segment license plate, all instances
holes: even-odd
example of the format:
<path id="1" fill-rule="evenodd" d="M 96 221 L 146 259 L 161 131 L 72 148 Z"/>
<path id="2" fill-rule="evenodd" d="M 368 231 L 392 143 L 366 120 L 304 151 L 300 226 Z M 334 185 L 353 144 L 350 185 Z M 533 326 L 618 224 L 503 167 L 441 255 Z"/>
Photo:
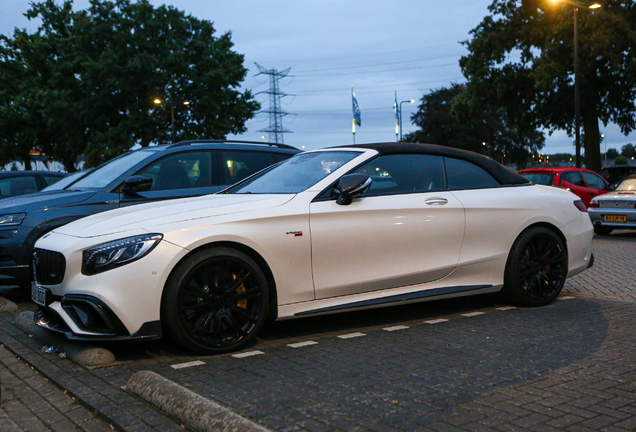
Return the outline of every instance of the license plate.
<path id="1" fill-rule="evenodd" d="M 38 285 L 34 282 L 32 282 L 31 291 L 31 297 L 34 302 L 35 303 L 42 306 L 48 306 L 47 301 L 47 290 Z"/>
<path id="2" fill-rule="evenodd" d="M 608 222 L 626 222 L 627 219 L 625 215 L 604 215 L 603 217 L 603 221 Z"/>

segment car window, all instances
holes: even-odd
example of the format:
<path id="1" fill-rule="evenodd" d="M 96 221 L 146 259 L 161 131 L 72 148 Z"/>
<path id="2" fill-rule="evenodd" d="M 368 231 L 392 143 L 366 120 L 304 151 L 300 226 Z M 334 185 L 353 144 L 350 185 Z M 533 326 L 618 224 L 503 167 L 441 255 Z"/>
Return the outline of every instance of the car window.
<path id="1" fill-rule="evenodd" d="M 463 160 L 445 157 L 444 161 L 446 169 L 447 179 L 449 189 L 454 190 L 490 188 L 500 186 L 498 181 L 482 168 L 472 163 Z"/>
<path id="2" fill-rule="evenodd" d="M 18 177 L 8 178 L 0 180 L 0 192 L 2 196 L 14 196 L 37 192 L 38 192 L 37 184 L 35 178 L 26 176 L 24 177 Z"/>
<path id="3" fill-rule="evenodd" d="M 578 171 L 569 171 L 571 172 L 566 172 L 561 175 L 560 180 L 560 185 L 562 185 L 564 181 L 566 181 L 576 186 L 586 187 L 582 176 L 580 172 Z"/>
<path id="4" fill-rule="evenodd" d="M 636 189 L 636 179 L 626 179 L 621 182 L 616 189 L 618 191 L 635 191 Z"/>
<path id="5" fill-rule="evenodd" d="M 529 173 L 525 174 L 522 174 L 522 176 L 534 184 L 550 186 L 552 185 L 554 175 L 545 173 Z"/>
<path id="6" fill-rule="evenodd" d="M 42 177 L 46 186 L 50 186 L 59 181 L 65 177 L 55 176 L 48 176 L 44 175 Z"/>
<path id="7" fill-rule="evenodd" d="M 82 177 L 88 174 L 92 170 L 88 169 L 88 170 L 77 171 L 62 178 L 58 181 L 42 190 L 43 191 L 59 190 L 63 189 L 72 184 Z"/>
<path id="8" fill-rule="evenodd" d="M 588 187 L 592 188 L 601 189 L 605 189 L 606 185 L 604 181 L 597 175 L 593 173 L 587 172 L 582 172 Z"/>
<path id="9" fill-rule="evenodd" d="M 356 169 L 353 173 L 367 174 L 373 181 L 368 191 L 363 196 L 371 196 L 425 192 L 446 189 L 446 182 L 442 157 L 430 155 L 408 154 L 382 156 L 378 157 Z"/>
<path id="10" fill-rule="evenodd" d="M 153 179 L 153 183 L 150 190 L 159 190 L 182 189 L 197 187 L 206 187 L 211 185 L 211 153 L 207 151 L 201 151 L 197 152 L 187 152 L 171 155 L 155 162 L 137 173 L 139 175 Z"/>
<path id="11" fill-rule="evenodd" d="M 287 194 L 298 193 L 308 189 L 360 154 L 359 152 L 339 151 L 323 151 L 319 152 L 302 153 L 277 164 L 249 179 L 227 190 L 226 193 L 233 194 Z"/>
<path id="12" fill-rule="evenodd" d="M 279 153 L 273 153 L 272 156 L 276 162 L 280 162 L 285 160 L 293 156 L 293 154 Z"/>
<path id="13" fill-rule="evenodd" d="M 234 184 L 267 167 L 276 162 L 272 155 L 266 152 L 234 151 L 220 151 L 221 175 L 221 184 L 226 185 Z"/>
<path id="14" fill-rule="evenodd" d="M 70 185 L 69 189 L 85 189 L 102 188 L 114 181 L 120 176 L 135 165 L 143 160 L 155 155 L 155 151 L 150 151 L 144 150 L 127 153 L 104 163 L 97 167 L 87 175 L 82 178 L 78 181 Z"/>

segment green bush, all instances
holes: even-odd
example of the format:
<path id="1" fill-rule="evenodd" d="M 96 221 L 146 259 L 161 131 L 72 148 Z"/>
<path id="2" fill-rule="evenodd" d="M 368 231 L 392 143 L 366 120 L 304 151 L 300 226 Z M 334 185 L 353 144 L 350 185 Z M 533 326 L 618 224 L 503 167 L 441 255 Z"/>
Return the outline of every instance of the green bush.
<path id="1" fill-rule="evenodd" d="M 613 163 L 615 166 L 618 165 L 628 165 L 628 160 L 625 156 L 619 155 L 621 156 L 617 156 L 614 160 Z"/>

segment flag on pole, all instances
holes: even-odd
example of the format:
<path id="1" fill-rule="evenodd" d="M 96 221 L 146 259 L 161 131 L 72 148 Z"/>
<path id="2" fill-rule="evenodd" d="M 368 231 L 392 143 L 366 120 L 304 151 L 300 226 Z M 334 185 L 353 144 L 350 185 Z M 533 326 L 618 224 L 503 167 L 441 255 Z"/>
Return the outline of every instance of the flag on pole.
<path id="1" fill-rule="evenodd" d="M 399 133 L 400 117 L 400 116 L 397 98 L 397 89 L 395 89 L 395 99 L 394 106 L 395 118 L 396 124 L 395 131 L 396 137 Z"/>
<path id="2" fill-rule="evenodd" d="M 352 87 L 352 103 L 353 117 L 353 121 L 352 132 L 355 133 L 355 127 L 356 125 L 361 126 L 361 115 L 359 106 L 353 89 L 353 84 Z"/>

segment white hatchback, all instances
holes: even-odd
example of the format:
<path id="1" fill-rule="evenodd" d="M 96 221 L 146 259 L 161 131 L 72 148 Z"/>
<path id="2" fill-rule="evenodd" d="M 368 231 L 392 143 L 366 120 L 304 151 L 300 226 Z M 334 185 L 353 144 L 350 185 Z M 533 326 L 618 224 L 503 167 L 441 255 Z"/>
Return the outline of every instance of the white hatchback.
<path id="1" fill-rule="evenodd" d="M 69 338 L 89 340 L 155 338 L 167 333 L 183 346 L 198 353 L 220 353 L 238 349 L 255 337 L 266 318 L 283 319 L 499 291 L 516 304 L 535 306 L 546 305 L 557 297 L 566 279 L 592 265 L 591 244 L 594 229 L 580 199 L 566 190 L 535 185 L 489 158 L 469 152 L 433 145 L 389 143 L 327 149 L 302 153 L 267 169 L 216 195 L 157 202 L 93 215 L 59 228 L 37 241 L 33 264 L 36 275 L 31 297 L 40 305 L 35 321 L 41 326 L 65 333 Z"/>

